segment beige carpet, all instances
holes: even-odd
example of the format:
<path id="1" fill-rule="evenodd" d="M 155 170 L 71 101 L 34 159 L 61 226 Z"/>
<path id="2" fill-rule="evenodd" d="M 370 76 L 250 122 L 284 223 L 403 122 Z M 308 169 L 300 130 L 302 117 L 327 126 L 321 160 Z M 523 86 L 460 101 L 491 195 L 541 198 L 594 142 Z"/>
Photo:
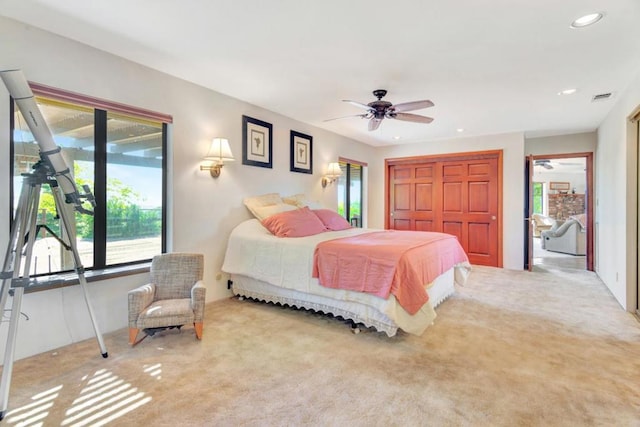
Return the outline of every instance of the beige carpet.
<path id="1" fill-rule="evenodd" d="M 111 357 L 102 360 L 95 339 L 19 361 L 15 364 L 6 425 L 127 425 L 170 426 L 267 425 L 400 426 L 423 425 L 511 426 L 640 425 L 640 326 L 633 316 L 623 311 L 592 272 L 530 273 L 475 267 L 466 286 L 439 307 L 437 322 L 420 337 L 402 334 L 392 338 L 369 330 L 356 335 L 341 321 L 312 313 L 234 299 L 208 304 L 203 341 L 197 342 L 192 329 L 168 332 L 146 339 L 135 348 L 128 348 L 126 330 L 104 336 Z"/>

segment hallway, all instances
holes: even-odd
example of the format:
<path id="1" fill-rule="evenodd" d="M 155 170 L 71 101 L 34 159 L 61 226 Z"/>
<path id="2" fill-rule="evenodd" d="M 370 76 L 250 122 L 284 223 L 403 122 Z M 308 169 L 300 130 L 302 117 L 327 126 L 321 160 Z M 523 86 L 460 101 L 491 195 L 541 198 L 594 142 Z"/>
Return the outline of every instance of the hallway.
<path id="1" fill-rule="evenodd" d="M 551 269 L 561 269 L 586 270 L 586 256 L 577 256 L 555 252 L 544 250 L 541 246 L 541 238 L 533 238 L 533 271 L 547 271 Z"/>

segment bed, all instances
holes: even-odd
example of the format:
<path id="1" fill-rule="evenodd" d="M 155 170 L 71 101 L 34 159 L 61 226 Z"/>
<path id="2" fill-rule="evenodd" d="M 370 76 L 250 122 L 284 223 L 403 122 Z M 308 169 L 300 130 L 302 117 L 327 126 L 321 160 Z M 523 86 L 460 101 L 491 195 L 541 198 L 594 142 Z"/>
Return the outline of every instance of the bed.
<path id="1" fill-rule="evenodd" d="M 243 222 L 234 228 L 229 239 L 222 270 L 230 275 L 233 293 L 237 296 L 330 314 L 385 333 L 390 337 L 396 335 L 399 329 L 411 334 L 420 335 L 432 324 L 436 316 L 434 308 L 455 292 L 455 284 L 464 284 L 471 268 L 465 254 L 456 264 L 443 271 L 429 283 L 420 288 L 426 291 L 428 301 L 411 313 L 404 308 L 392 292 L 385 298 L 369 293 L 320 285 L 317 264 L 318 248 L 325 244 L 367 235 L 381 231 L 349 227 L 336 230 L 326 229 L 318 233 L 297 237 L 278 237 L 273 230 L 264 225 L 267 221 L 254 218 Z M 275 208 L 271 208 L 267 215 L 274 215 Z M 398 232 L 409 233 L 426 234 L 423 232 Z"/>

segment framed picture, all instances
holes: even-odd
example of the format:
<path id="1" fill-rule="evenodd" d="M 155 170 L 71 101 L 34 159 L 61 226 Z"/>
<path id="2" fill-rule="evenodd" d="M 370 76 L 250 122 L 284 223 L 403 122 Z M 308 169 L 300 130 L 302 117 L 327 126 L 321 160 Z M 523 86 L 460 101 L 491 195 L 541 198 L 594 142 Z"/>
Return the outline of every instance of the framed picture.
<path id="1" fill-rule="evenodd" d="M 549 185 L 549 189 L 551 190 L 564 191 L 568 191 L 570 188 L 570 183 L 568 182 L 550 182 Z"/>
<path id="2" fill-rule="evenodd" d="M 312 147 L 313 139 L 312 137 L 292 130 L 290 133 L 290 171 L 311 174 L 313 174 L 313 151 Z"/>
<path id="3" fill-rule="evenodd" d="M 242 164 L 247 165 L 263 167 L 268 168 L 272 168 L 272 124 L 253 118 L 242 115 L 243 137 L 243 151 Z"/>

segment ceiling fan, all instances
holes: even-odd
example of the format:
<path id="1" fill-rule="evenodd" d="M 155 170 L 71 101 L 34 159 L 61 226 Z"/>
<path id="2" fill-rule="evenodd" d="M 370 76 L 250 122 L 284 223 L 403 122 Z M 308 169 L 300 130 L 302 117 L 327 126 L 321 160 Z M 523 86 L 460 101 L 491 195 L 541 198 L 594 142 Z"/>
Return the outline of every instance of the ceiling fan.
<path id="1" fill-rule="evenodd" d="M 433 118 L 405 112 L 410 111 L 417 110 L 434 106 L 433 102 L 429 100 L 424 100 L 402 103 L 393 105 L 391 102 L 381 100 L 387 94 L 387 90 L 379 89 L 373 91 L 373 95 L 378 98 L 377 100 L 366 104 L 350 100 L 342 100 L 368 111 L 363 114 L 353 115 L 324 120 L 327 121 L 350 117 L 361 117 L 369 120 L 368 127 L 368 131 L 374 131 L 379 127 L 383 119 L 386 118 L 419 123 L 431 123 Z"/>
<path id="2" fill-rule="evenodd" d="M 552 169 L 554 168 L 549 159 L 540 159 L 534 161 L 534 166 L 541 166 L 545 168 L 546 169 Z"/>

